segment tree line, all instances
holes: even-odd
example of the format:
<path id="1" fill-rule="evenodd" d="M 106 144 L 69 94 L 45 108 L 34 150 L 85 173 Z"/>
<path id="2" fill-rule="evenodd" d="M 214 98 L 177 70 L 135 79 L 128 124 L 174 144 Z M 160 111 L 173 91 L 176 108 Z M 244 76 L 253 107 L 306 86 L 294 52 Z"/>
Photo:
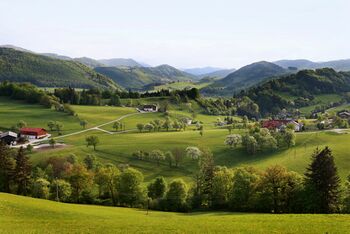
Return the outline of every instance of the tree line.
<path id="1" fill-rule="evenodd" d="M 153 97 L 168 97 L 179 96 L 180 98 L 195 99 L 199 98 L 200 96 L 198 89 L 194 88 L 190 89 L 169 91 L 170 90 L 162 90 L 151 92 L 146 92 L 142 93 L 129 90 L 130 91 L 110 90 L 103 90 L 95 88 L 79 91 L 73 88 L 69 87 L 67 88 L 60 88 L 54 90 L 54 95 L 60 99 L 63 103 L 67 103 L 79 105 L 101 105 L 103 100 L 107 99 L 109 100 L 108 104 L 115 106 L 120 106 L 121 104 L 120 99 L 135 99 Z"/>
<path id="2" fill-rule="evenodd" d="M 293 213 L 350 213 L 350 176 L 342 186 L 331 150 L 327 147 L 315 150 L 311 157 L 311 161 L 303 176 L 278 165 L 271 166 L 262 171 L 252 167 L 242 167 L 231 169 L 215 165 L 213 154 L 207 149 L 199 149 L 195 147 L 190 147 L 177 153 L 189 156 L 198 162 L 198 170 L 195 174 L 193 183 L 187 183 L 180 179 L 176 179 L 168 182 L 162 177 L 158 177 L 146 185 L 144 183 L 144 177 L 141 172 L 124 164 L 117 166 L 111 163 L 103 164 L 98 161 L 94 155 L 87 155 L 81 162 L 74 153 L 64 157 L 51 157 L 34 167 L 31 164 L 28 153 L 25 149 L 11 150 L 6 145 L 0 144 L 0 192 L 6 192 L 63 202 L 117 206 L 136 207 L 160 210 L 188 212 L 198 210 L 216 210 L 220 209 L 244 212 Z M 174 158 L 176 152 L 166 153 L 156 150 L 151 152 L 152 158 L 161 157 L 172 154 Z M 139 157 L 142 153 L 134 155 Z"/>

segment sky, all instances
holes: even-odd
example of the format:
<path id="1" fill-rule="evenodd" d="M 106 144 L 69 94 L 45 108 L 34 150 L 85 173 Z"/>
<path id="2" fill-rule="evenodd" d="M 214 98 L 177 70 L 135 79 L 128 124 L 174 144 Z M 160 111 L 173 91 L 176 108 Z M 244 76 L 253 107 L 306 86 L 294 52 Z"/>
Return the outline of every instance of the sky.
<path id="1" fill-rule="evenodd" d="M 0 45 L 9 44 L 25 48 L 37 52 L 51 52 L 74 57 L 86 56 L 97 59 L 112 58 L 132 58 L 151 65 L 168 64 L 181 68 L 212 66 L 226 68 L 237 68 L 256 61 L 273 61 L 281 59 L 297 59 L 301 58 L 319 61 L 350 58 L 350 30 L 348 25 L 350 21 L 350 0 L 344 0 L 174 0 L 53 0 L 0 0 Z"/>

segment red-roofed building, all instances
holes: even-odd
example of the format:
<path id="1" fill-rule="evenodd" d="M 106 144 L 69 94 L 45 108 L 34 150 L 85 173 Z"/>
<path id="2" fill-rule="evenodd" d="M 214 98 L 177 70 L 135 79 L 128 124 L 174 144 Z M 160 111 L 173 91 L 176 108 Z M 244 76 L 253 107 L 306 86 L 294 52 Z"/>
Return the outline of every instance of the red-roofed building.
<path id="1" fill-rule="evenodd" d="M 277 129 L 284 125 L 287 125 L 289 121 L 287 120 L 265 120 L 267 121 L 263 121 L 262 126 L 264 128 L 273 129 Z"/>
<path id="2" fill-rule="evenodd" d="M 267 120 L 262 122 L 262 127 L 271 130 L 279 130 L 283 127 L 287 126 L 289 124 L 293 124 L 294 126 L 294 130 L 297 131 L 297 132 L 302 130 L 302 124 L 297 122 L 298 121 L 290 120 Z"/>
<path id="3" fill-rule="evenodd" d="M 37 139 L 42 138 L 47 136 L 47 131 L 45 129 L 41 128 L 21 128 L 20 131 L 20 136 L 25 138 L 32 139 Z"/>

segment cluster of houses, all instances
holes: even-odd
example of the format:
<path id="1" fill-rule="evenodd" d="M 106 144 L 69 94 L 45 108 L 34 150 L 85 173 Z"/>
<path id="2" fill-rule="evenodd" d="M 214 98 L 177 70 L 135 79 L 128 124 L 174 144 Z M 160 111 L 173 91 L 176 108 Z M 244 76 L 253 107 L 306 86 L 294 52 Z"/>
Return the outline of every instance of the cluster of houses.
<path id="1" fill-rule="evenodd" d="M 10 131 L 6 132 L 0 132 L 0 141 L 5 143 L 8 145 L 16 145 L 19 141 L 24 142 L 29 140 L 30 141 L 32 140 L 45 138 L 48 134 L 46 130 L 42 128 L 30 128 L 24 127 L 26 128 L 21 128 L 18 133 Z"/>
<path id="2" fill-rule="evenodd" d="M 303 124 L 295 120 L 291 119 L 290 120 L 286 119 L 276 119 L 274 120 L 266 120 L 262 122 L 262 127 L 271 130 L 279 131 L 284 129 L 285 127 L 289 125 L 293 125 L 294 127 L 294 131 L 298 132 L 303 130 Z"/>

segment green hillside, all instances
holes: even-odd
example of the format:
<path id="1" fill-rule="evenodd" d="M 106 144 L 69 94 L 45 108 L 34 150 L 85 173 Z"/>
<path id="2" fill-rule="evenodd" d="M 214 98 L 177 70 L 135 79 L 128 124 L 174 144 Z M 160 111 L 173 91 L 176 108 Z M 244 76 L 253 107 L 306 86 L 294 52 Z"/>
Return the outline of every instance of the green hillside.
<path id="1" fill-rule="evenodd" d="M 206 89 L 204 92 L 217 94 L 220 95 L 232 95 L 236 91 L 242 90 L 264 81 L 269 78 L 283 74 L 287 72 L 285 69 L 275 64 L 263 61 L 245 66 L 234 72 L 230 74 L 226 77 L 217 81 Z"/>
<path id="2" fill-rule="evenodd" d="M 300 215 L 294 214 L 283 215 L 244 213 L 214 212 L 198 212 L 185 214 L 151 211 L 147 214 L 145 210 L 137 209 L 83 205 L 68 204 L 1 193 L 0 194 L 0 233 L 309 233 L 347 233 L 350 228 L 350 215 L 312 215 L 304 214 Z"/>
<path id="3" fill-rule="evenodd" d="M 0 81 L 27 82 L 34 84 L 41 87 L 67 87 L 69 86 L 77 88 L 90 88 L 94 87 L 101 88 L 118 89 L 119 87 L 112 80 L 101 74 L 97 73 L 88 67 L 80 63 L 72 61 L 51 58 L 47 56 L 40 55 L 32 53 L 22 52 L 17 50 L 6 48 L 0 48 Z"/>
<path id="4" fill-rule="evenodd" d="M 206 146 L 213 152 L 216 164 L 232 168 L 244 165 L 250 165 L 262 169 L 275 164 L 284 165 L 289 169 L 303 174 L 310 160 L 310 156 L 316 147 L 328 146 L 332 148 L 341 179 L 348 177 L 350 161 L 347 155 L 347 143 L 350 139 L 350 135 L 333 132 L 306 132 L 297 134 L 296 146 L 288 150 L 286 149 L 252 155 L 247 154 L 243 148 L 231 149 L 224 145 L 224 141 L 229 131 L 213 125 L 217 118 L 224 117 L 211 115 L 197 114 L 196 119 L 202 122 L 204 127 L 204 134 L 202 138 L 197 131 L 193 131 L 194 126 L 190 127 L 185 131 L 155 132 L 150 132 L 137 133 L 136 123 L 147 123 L 155 119 L 165 120 L 163 113 L 154 113 L 150 114 L 142 114 L 130 116 L 120 121 L 125 124 L 125 130 L 132 130 L 131 132 L 120 134 L 109 134 L 105 132 L 95 130 L 67 137 L 59 139 L 70 146 L 62 149 L 55 149 L 48 151 L 37 151 L 31 154 L 32 161 L 36 163 L 53 156 L 66 156 L 74 152 L 81 160 L 88 154 L 94 154 L 103 162 L 111 162 L 115 164 L 125 163 L 142 171 L 147 182 L 159 175 L 165 176 L 168 180 L 180 177 L 189 182 L 193 182 L 193 176 L 197 169 L 198 162 L 186 158 L 179 168 L 169 168 L 165 161 L 157 168 L 153 162 L 135 160 L 131 154 L 137 150 L 151 151 L 155 149 L 166 151 L 179 147 L 183 149 L 189 146 Z M 31 105 L 20 102 L 2 98 L 0 108 L 0 130 L 6 130 L 23 119 L 31 127 L 46 127 L 49 120 L 60 121 L 63 125 L 62 133 L 65 134 L 77 132 L 83 130 L 79 123 L 80 118 L 88 121 L 88 128 L 112 121 L 128 114 L 136 113 L 135 108 L 96 106 L 72 106 L 77 113 L 77 117 L 47 109 L 37 105 Z M 191 113 L 184 108 L 171 105 L 169 110 L 170 118 L 174 119 L 183 116 L 191 117 Z M 100 141 L 96 151 L 86 147 L 85 139 L 86 135 L 95 135 L 99 137 Z M 139 99 L 139 103 L 161 103 L 161 99 L 151 98 L 149 99 Z M 112 123 L 101 127 L 101 129 L 113 132 Z M 200 109 L 193 103 L 192 108 L 199 113 Z M 232 133 L 243 133 L 243 130 L 236 129 Z M 51 132 L 57 137 L 57 131 Z"/>
<path id="5" fill-rule="evenodd" d="M 168 65 L 163 65 L 155 67 L 99 67 L 95 68 L 95 71 L 105 75 L 112 79 L 118 84 L 125 88 L 138 89 L 143 89 L 147 85 L 165 83 L 173 81 L 184 81 L 193 80 L 194 76 L 181 71 Z"/>
<path id="6" fill-rule="evenodd" d="M 346 98 L 345 93 L 350 91 L 350 73 L 342 72 L 337 72 L 332 69 L 324 68 L 325 69 L 309 70 L 302 70 L 295 74 L 293 74 L 269 81 L 259 86 L 252 88 L 244 93 L 239 94 L 241 95 L 245 95 L 249 97 L 259 105 L 262 114 L 275 113 L 279 112 L 283 108 L 295 109 L 308 110 L 307 112 L 311 112 L 317 105 L 330 105 L 339 102 L 343 99 Z M 330 99 L 329 95 L 333 95 Z"/>

